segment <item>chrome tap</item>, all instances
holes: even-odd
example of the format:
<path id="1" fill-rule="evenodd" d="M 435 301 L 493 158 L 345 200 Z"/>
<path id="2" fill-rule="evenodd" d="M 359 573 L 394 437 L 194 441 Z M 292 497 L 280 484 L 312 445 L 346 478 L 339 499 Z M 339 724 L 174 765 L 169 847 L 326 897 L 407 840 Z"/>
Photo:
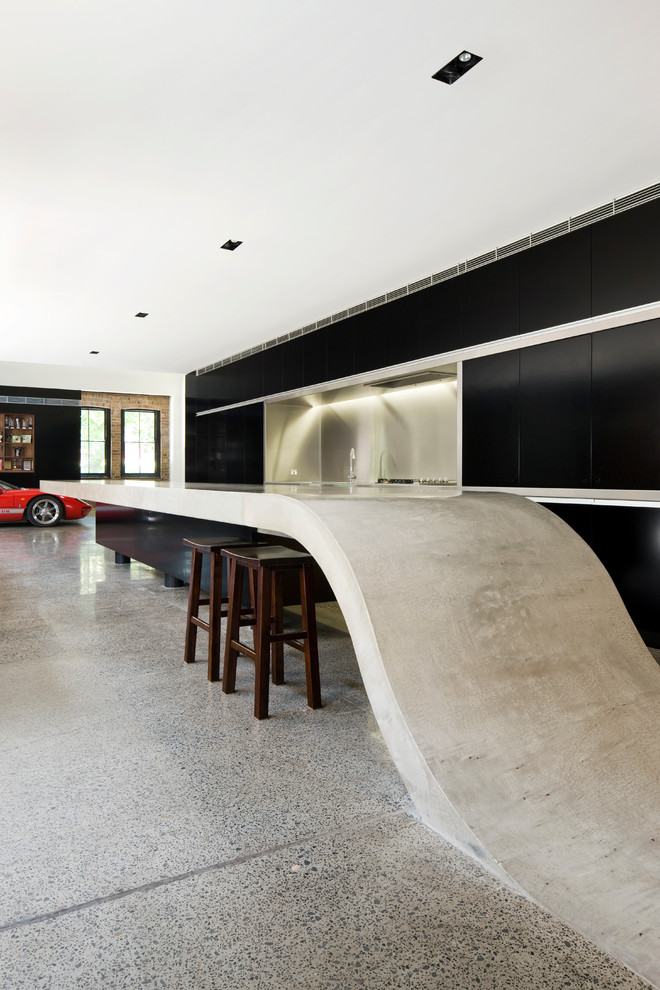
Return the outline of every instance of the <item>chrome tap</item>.
<path id="1" fill-rule="evenodd" d="M 355 449 L 351 447 L 349 455 L 349 467 L 348 480 L 353 481 L 357 479 L 357 476 L 355 472 Z"/>

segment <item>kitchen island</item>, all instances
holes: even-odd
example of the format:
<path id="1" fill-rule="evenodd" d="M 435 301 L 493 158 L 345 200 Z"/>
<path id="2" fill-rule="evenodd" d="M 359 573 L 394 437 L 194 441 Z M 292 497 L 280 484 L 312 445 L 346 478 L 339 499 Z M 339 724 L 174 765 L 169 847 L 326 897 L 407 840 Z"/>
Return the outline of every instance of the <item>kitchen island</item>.
<path id="1" fill-rule="evenodd" d="M 660 671 L 637 633 L 605 569 L 584 542 L 556 515 L 518 495 L 418 486 L 267 486 L 236 488 L 149 482 L 43 482 L 49 491 L 150 513 L 165 513 L 294 538 L 312 554 L 326 576 L 346 619 L 369 698 L 387 745 L 422 817 L 428 824 L 515 888 L 549 909 L 648 980 L 660 986 L 660 921 L 657 810 L 660 805 Z"/>

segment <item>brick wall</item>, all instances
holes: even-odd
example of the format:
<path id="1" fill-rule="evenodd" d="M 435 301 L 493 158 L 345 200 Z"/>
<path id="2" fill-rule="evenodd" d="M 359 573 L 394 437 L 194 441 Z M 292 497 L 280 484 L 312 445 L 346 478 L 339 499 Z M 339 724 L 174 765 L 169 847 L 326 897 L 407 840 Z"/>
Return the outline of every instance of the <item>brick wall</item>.
<path id="1" fill-rule="evenodd" d="M 168 396 L 147 395 L 101 392 L 88 392 L 82 391 L 81 396 L 82 406 L 100 407 L 110 410 L 111 432 L 111 478 L 118 480 L 121 476 L 121 411 L 125 409 L 147 409 L 160 411 L 160 432 L 161 436 L 160 463 L 160 480 L 169 480 L 169 462 L 170 400 Z"/>

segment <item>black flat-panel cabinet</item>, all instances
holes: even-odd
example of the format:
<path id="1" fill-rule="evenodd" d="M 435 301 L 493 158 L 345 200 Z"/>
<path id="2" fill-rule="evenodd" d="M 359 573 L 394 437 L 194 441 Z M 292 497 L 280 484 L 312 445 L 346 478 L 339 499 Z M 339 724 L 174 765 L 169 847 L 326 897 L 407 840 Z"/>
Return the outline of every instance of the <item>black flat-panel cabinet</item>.
<path id="1" fill-rule="evenodd" d="M 459 349 L 461 341 L 461 310 L 460 279 L 455 278 L 421 291 L 415 297 L 418 310 L 420 356 L 429 356 Z"/>
<path id="2" fill-rule="evenodd" d="M 263 480 L 263 450 L 264 410 L 263 403 L 255 403 L 250 405 L 212 414 L 201 418 L 206 421 L 200 429 L 208 434 L 208 473 L 206 478 L 198 477 L 190 480 L 206 481 L 217 484 L 261 484 Z"/>
<path id="3" fill-rule="evenodd" d="M 263 395 L 277 394 L 283 390 L 282 385 L 282 347 L 277 345 L 264 350 L 262 357 L 263 371 Z"/>
<path id="4" fill-rule="evenodd" d="M 517 255 L 480 267 L 458 278 L 461 297 L 461 325 L 462 345 L 465 347 L 512 336 L 519 332 L 519 259 Z"/>
<path id="5" fill-rule="evenodd" d="M 581 488 L 590 486 L 591 336 L 585 335 L 526 348 L 520 351 L 520 485 L 524 487 Z"/>
<path id="6" fill-rule="evenodd" d="M 299 336 L 277 347 L 281 354 L 281 380 L 282 384 L 281 391 L 294 390 L 300 388 L 305 384 L 304 367 L 304 336 Z M 270 350 L 266 350 L 264 353 L 267 364 L 269 358 Z"/>
<path id="7" fill-rule="evenodd" d="M 592 238 L 592 275 L 593 315 L 607 313 L 660 300 L 660 199 L 621 213 L 595 224 L 591 230 Z"/>
<path id="8" fill-rule="evenodd" d="M 593 333 L 593 487 L 620 489 L 660 489 L 660 319 Z"/>
<path id="9" fill-rule="evenodd" d="M 660 546 L 657 535 L 660 524 L 660 508 L 548 503 L 545 507 L 565 521 L 594 551 L 609 573 L 632 619 L 647 645 L 660 648 L 660 612 L 657 607 L 660 596 Z"/>
<path id="10" fill-rule="evenodd" d="M 505 487 L 518 484 L 519 390 L 519 352 L 515 350 L 464 362 L 463 368 L 463 484 L 469 486 Z"/>
<path id="11" fill-rule="evenodd" d="M 305 334 L 302 338 L 303 347 L 304 381 L 306 386 L 328 381 L 327 358 L 327 329 L 322 329 Z"/>
<path id="12" fill-rule="evenodd" d="M 327 328 L 326 343 L 326 364 L 329 381 L 353 375 L 355 366 L 354 343 L 354 324 L 352 320 L 348 319 L 333 324 Z"/>
<path id="13" fill-rule="evenodd" d="M 520 275 L 520 329 L 522 333 L 559 325 L 591 317 L 591 230 L 585 228 L 524 251 L 519 255 Z"/>
<path id="14" fill-rule="evenodd" d="M 418 306 L 415 296 L 407 296 L 356 315 L 352 319 L 355 330 L 354 342 L 355 364 L 355 374 L 387 367 L 409 361 L 419 356 Z"/>

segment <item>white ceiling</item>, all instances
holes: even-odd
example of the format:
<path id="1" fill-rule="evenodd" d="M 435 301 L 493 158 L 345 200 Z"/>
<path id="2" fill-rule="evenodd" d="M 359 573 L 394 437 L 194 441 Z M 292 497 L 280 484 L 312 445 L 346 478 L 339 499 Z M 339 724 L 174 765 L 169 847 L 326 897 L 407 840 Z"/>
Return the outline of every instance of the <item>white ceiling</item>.
<path id="1" fill-rule="evenodd" d="M 659 0 L 209 0 L 3 0 L 0 48 L 0 360 L 182 372 L 198 368 L 660 180 Z M 484 60 L 452 87 L 431 79 L 432 74 L 466 47 Z M 219 249 L 228 238 L 245 242 L 234 253 Z"/>

